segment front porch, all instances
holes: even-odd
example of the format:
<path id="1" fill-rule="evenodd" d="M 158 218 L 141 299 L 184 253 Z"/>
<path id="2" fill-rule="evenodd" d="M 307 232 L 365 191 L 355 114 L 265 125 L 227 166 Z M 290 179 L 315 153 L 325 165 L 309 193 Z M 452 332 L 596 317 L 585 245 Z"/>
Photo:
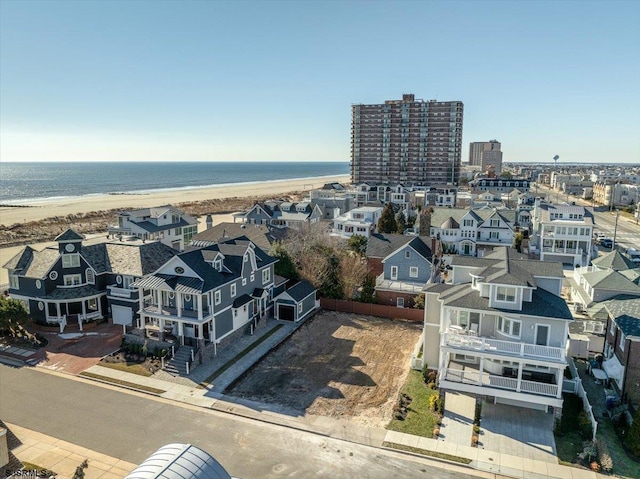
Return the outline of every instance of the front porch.
<path id="1" fill-rule="evenodd" d="M 59 324 L 62 331 L 69 322 L 77 323 L 81 331 L 83 323 L 103 318 L 103 299 L 107 294 L 103 292 L 99 292 L 91 287 L 84 286 L 77 288 L 63 288 L 56 290 L 44 298 L 40 298 L 38 304 L 38 309 L 44 313 L 44 319 L 47 324 Z"/>
<path id="2" fill-rule="evenodd" d="M 522 402 L 527 402 L 557 407 L 562 407 L 562 375 L 563 369 L 534 369 L 522 363 L 512 363 L 507 366 L 503 365 L 503 361 L 490 361 L 483 358 L 460 357 L 461 360 L 451 359 L 439 372 L 439 386 L 443 389 L 495 397 Z M 471 362 L 466 363 L 465 358 Z M 479 359 L 480 365 L 475 361 Z"/>

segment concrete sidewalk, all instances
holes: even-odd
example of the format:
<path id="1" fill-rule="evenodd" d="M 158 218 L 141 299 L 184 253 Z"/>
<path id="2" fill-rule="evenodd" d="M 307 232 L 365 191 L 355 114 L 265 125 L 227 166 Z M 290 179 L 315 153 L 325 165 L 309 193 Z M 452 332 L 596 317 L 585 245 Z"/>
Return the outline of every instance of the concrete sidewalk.
<path id="1" fill-rule="evenodd" d="M 452 392 L 445 392 L 445 408 L 440 428 L 440 434 L 438 439 L 445 442 L 458 445 L 470 446 L 473 434 L 473 424 L 475 412 L 476 401 L 475 397 L 462 393 Z"/>
<path id="2" fill-rule="evenodd" d="M 72 478 L 77 468 L 84 460 L 88 460 L 88 467 L 84 470 L 86 479 L 121 479 L 133 470 L 137 465 L 108 456 L 89 449 L 12 424 L 5 424 L 22 444 L 11 450 L 18 460 L 38 466 L 54 472 L 57 479 L 68 479 Z"/>

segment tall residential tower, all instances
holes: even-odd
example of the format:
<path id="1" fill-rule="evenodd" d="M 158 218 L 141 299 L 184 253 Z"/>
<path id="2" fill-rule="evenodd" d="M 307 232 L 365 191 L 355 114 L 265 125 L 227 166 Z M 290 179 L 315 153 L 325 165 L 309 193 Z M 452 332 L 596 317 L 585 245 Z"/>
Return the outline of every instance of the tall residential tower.
<path id="1" fill-rule="evenodd" d="M 496 140 L 491 140 L 487 142 L 470 142 L 469 156 L 468 160 L 470 165 L 480 166 L 483 172 L 487 170 L 489 166 L 493 166 L 495 172 L 498 176 L 502 169 L 502 160 L 501 143 Z"/>
<path id="2" fill-rule="evenodd" d="M 457 184 L 461 160 L 463 113 L 463 102 L 457 101 L 416 100 L 414 94 L 404 94 L 401 100 L 389 100 L 382 104 L 363 105 L 359 104 L 352 105 L 351 162 L 351 179 L 353 183 L 423 185 L 436 185 Z"/>

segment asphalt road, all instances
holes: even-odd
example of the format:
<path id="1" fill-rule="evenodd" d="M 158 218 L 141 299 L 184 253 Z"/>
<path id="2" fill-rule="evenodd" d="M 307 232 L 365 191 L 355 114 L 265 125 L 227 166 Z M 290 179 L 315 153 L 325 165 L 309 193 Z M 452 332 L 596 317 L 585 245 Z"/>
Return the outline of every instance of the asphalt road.
<path id="1" fill-rule="evenodd" d="M 0 364 L 0 418 L 7 422 L 17 424 L 111 456 L 139 464 L 159 447 L 173 441 L 197 445 L 212 454 L 232 475 L 243 479 L 274 478 L 401 478 L 462 479 L 474 475 L 447 471 L 434 466 L 433 461 L 375 448 L 351 443 L 231 415 L 156 399 L 149 396 L 117 390 L 53 375 L 27 368 L 18 369 Z"/>

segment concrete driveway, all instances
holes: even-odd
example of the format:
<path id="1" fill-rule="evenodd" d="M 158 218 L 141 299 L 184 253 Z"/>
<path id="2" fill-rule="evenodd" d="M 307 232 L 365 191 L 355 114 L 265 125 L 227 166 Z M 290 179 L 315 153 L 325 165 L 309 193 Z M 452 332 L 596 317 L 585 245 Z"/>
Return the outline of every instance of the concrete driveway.
<path id="1" fill-rule="evenodd" d="M 486 450 L 546 462 L 557 463 L 555 440 L 553 434 L 554 419 L 552 414 L 545 413 L 541 411 L 499 404 L 490 404 L 483 401 L 481 419 L 481 434 L 480 438 L 481 446 Z"/>

